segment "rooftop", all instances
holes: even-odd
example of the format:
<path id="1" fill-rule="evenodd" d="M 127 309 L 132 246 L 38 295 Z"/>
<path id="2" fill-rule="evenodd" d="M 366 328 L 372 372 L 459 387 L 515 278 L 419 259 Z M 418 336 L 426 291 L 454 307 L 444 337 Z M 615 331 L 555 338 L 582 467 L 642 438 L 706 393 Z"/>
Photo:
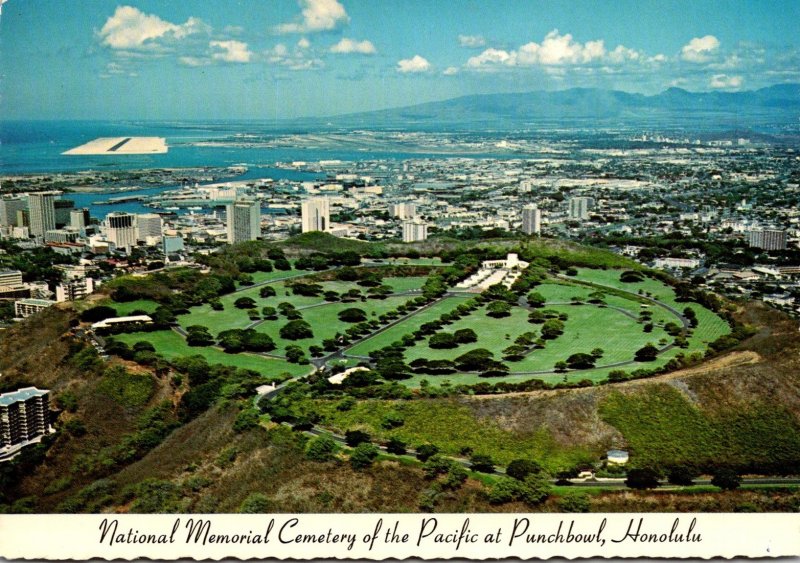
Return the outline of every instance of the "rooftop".
<path id="1" fill-rule="evenodd" d="M 25 401 L 33 397 L 47 395 L 50 390 L 40 390 L 35 387 L 27 387 L 8 393 L 0 394 L 0 406 L 9 406 L 20 401 Z"/>

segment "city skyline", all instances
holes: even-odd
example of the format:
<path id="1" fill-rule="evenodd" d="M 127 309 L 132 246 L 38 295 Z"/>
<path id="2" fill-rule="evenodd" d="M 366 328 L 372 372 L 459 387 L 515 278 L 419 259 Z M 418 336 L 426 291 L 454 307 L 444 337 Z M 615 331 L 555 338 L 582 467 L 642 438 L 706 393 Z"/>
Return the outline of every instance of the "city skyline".
<path id="1" fill-rule="evenodd" d="M 333 115 L 393 107 L 472 94 L 594 87 L 653 94 L 674 86 L 694 91 L 740 91 L 800 80 L 800 52 L 790 24 L 800 18 L 800 5 L 792 2 L 670 2 L 666 4 L 623 2 L 610 11 L 587 4 L 507 1 L 497 3 L 391 2 L 373 3 L 341 0 L 284 0 L 272 3 L 245 1 L 233 3 L 92 0 L 69 5 L 48 0 L 33 5 L 13 0 L 3 4 L 1 55 L 4 61 L 3 114 L 8 118 L 86 119 L 91 118 L 171 119 L 286 118 Z"/>

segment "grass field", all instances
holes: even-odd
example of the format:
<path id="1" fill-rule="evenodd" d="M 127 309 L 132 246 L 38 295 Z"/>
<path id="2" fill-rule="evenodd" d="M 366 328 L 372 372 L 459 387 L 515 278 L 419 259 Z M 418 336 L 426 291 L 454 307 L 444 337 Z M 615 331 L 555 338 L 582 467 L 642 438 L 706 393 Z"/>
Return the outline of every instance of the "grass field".
<path id="1" fill-rule="evenodd" d="M 409 317 L 402 322 L 370 338 L 348 350 L 346 354 L 355 355 L 367 355 L 369 351 L 385 347 L 400 339 L 404 334 L 409 334 L 419 328 L 423 324 L 438 319 L 441 315 L 454 309 L 460 304 L 469 299 L 468 297 L 449 297 L 431 306 L 418 312 Z"/>
<path id="2" fill-rule="evenodd" d="M 350 410 L 341 411 L 336 408 L 338 401 L 314 401 L 314 407 L 323 417 L 323 426 L 342 433 L 352 429 L 363 429 L 381 441 L 396 436 L 414 447 L 426 443 L 433 443 L 445 453 L 459 457 L 461 448 L 470 447 L 477 453 L 490 454 L 496 462 L 504 465 L 515 459 L 522 458 L 533 459 L 554 471 L 582 462 L 596 459 L 600 452 L 591 452 L 581 448 L 567 448 L 556 443 L 546 431 L 542 430 L 531 433 L 515 433 L 504 430 L 488 419 L 477 420 L 466 407 L 452 400 L 427 400 L 413 401 L 391 401 L 373 400 L 361 401 Z M 383 417 L 390 412 L 398 414 L 404 421 L 403 426 L 390 430 L 384 429 L 381 424 Z"/>
<path id="3" fill-rule="evenodd" d="M 275 377 L 284 373 L 289 373 L 293 375 L 301 375 L 306 373 L 310 370 L 309 366 L 302 366 L 277 359 L 269 358 L 252 354 L 227 354 L 220 350 L 210 347 L 189 347 L 182 337 L 173 331 L 156 331 L 152 332 L 129 333 L 116 335 L 115 339 L 132 345 L 140 341 L 147 341 L 153 344 L 157 352 L 163 355 L 168 360 L 182 356 L 201 355 L 211 364 L 217 363 L 254 370 L 268 378 Z"/>
<path id="4" fill-rule="evenodd" d="M 125 316 L 130 315 L 131 312 L 137 310 L 143 310 L 151 314 L 159 305 L 157 302 L 146 299 L 141 299 L 133 301 L 121 303 L 117 303 L 109 299 L 101 302 L 100 305 L 110 306 L 116 310 L 119 316 Z"/>

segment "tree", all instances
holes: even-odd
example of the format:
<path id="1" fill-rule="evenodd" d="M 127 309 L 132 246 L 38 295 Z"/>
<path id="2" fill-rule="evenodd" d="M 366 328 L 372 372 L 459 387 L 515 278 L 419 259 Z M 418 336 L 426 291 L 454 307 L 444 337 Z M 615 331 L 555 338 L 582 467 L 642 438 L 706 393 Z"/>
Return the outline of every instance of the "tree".
<path id="1" fill-rule="evenodd" d="M 496 481 L 491 487 L 487 493 L 488 499 L 491 504 L 501 504 L 510 502 L 516 498 L 520 492 L 520 483 L 514 479 L 502 478 Z"/>
<path id="2" fill-rule="evenodd" d="M 674 466 L 669 469 L 667 473 L 668 483 L 681 486 L 691 486 L 696 475 L 696 472 L 691 467 L 683 465 L 678 466 Z"/>
<path id="3" fill-rule="evenodd" d="M 493 301 L 486 308 L 488 316 L 495 318 L 500 318 L 510 316 L 511 309 L 511 305 L 504 301 Z"/>
<path id="4" fill-rule="evenodd" d="M 236 299 L 234 303 L 234 307 L 241 309 L 252 309 L 256 307 L 256 301 L 249 297 L 241 297 Z"/>
<path id="5" fill-rule="evenodd" d="M 211 335 L 207 327 L 200 325 L 193 325 L 187 328 L 187 336 L 186 341 L 189 346 L 209 346 L 214 344 L 214 339 Z"/>
<path id="6" fill-rule="evenodd" d="M 591 356 L 597 359 L 601 358 L 604 354 L 604 350 L 603 349 L 598 347 L 599 348 L 595 348 L 590 352 Z"/>
<path id="7" fill-rule="evenodd" d="M 453 334 L 446 332 L 440 332 L 433 335 L 429 339 L 428 344 L 430 348 L 439 349 L 449 349 L 457 347 L 458 344 Z"/>
<path id="8" fill-rule="evenodd" d="M 590 504 L 589 497 L 586 493 L 578 492 L 571 492 L 563 495 L 558 501 L 558 507 L 562 512 L 571 513 L 586 513 L 590 511 Z"/>
<path id="9" fill-rule="evenodd" d="M 542 338 L 547 339 L 554 339 L 563 333 L 564 327 L 563 322 L 557 319 L 549 319 L 542 325 L 541 334 Z"/>
<path id="10" fill-rule="evenodd" d="M 269 320 L 273 320 L 277 319 L 277 311 L 274 307 L 270 306 L 266 306 L 262 308 L 262 314 L 263 318 Z"/>
<path id="11" fill-rule="evenodd" d="M 543 323 L 547 320 L 545 314 L 541 311 L 530 311 L 528 318 L 528 322 L 534 324 L 539 324 Z"/>
<path id="12" fill-rule="evenodd" d="M 544 306 L 546 302 L 546 298 L 542 294 L 538 292 L 530 292 L 526 298 L 529 306 L 536 308 L 540 308 Z"/>
<path id="13" fill-rule="evenodd" d="M 102 306 L 96 306 L 83 311 L 80 316 L 80 320 L 84 322 L 90 322 L 92 323 L 101 321 L 110 318 L 114 318 L 118 316 L 116 309 L 112 307 L 100 305 Z"/>
<path id="14" fill-rule="evenodd" d="M 291 345 L 286 347 L 285 351 L 286 359 L 291 363 L 301 363 L 305 358 L 305 354 L 302 348 L 295 345 Z"/>
<path id="15" fill-rule="evenodd" d="M 259 293 L 260 297 L 263 298 L 273 297 L 276 296 L 276 290 L 271 286 L 267 285 L 260 288 Z"/>
<path id="16" fill-rule="evenodd" d="M 456 367 L 460 370 L 465 371 L 481 371 L 489 368 L 493 360 L 493 354 L 488 349 L 479 348 L 478 349 L 472 350 L 455 358 Z"/>
<path id="17" fill-rule="evenodd" d="M 552 487 L 545 473 L 530 473 L 522 482 L 519 492 L 519 498 L 524 502 L 530 506 L 535 506 L 542 503 L 548 498 L 552 491 Z"/>
<path id="18" fill-rule="evenodd" d="M 576 353 L 569 356 L 566 361 L 567 364 L 570 369 L 589 369 L 595 366 L 595 358 L 593 355 L 582 353 Z"/>
<path id="19" fill-rule="evenodd" d="M 652 343 L 648 343 L 643 347 L 636 351 L 634 358 L 637 362 L 645 362 L 654 361 L 658 354 L 658 350 Z"/>
<path id="20" fill-rule="evenodd" d="M 416 457 L 421 461 L 427 461 L 431 457 L 439 452 L 439 448 L 432 444 L 424 444 L 416 447 Z"/>
<path id="21" fill-rule="evenodd" d="M 458 344 L 462 344 L 471 343 L 477 342 L 478 338 L 474 330 L 469 328 L 461 329 L 455 331 L 453 335 L 455 340 Z"/>
<path id="22" fill-rule="evenodd" d="M 491 456 L 484 454 L 480 454 L 476 453 L 470 457 L 471 467 L 472 470 L 481 472 L 486 473 L 494 473 L 494 462 Z"/>
<path id="23" fill-rule="evenodd" d="M 290 340 L 299 340 L 313 337 L 313 333 L 310 326 L 306 321 L 300 320 L 292 320 L 279 330 L 279 334 L 283 339 Z"/>
<path id="24" fill-rule="evenodd" d="M 350 456 L 350 463 L 353 468 L 357 470 L 364 469 L 370 467 L 378 455 L 379 451 L 375 445 L 364 441 L 354 448 Z"/>
<path id="25" fill-rule="evenodd" d="M 654 468 L 631 468 L 627 474 L 627 478 L 625 482 L 626 486 L 632 489 L 651 489 L 659 487 L 659 474 Z"/>
<path id="26" fill-rule="evenodd" d="M 363 431 L 359 430 L 348 430 L 345 434 L 345 440 L 346 444 L 350 447 L 355 447 L 362 443 L 366 443 L 370 442 L 371 438 L 369 434 Z"/>
<path id="27" fill-rule="evenodd" d="M 506 469 L 506 474 L 511 477 L 520 481 L 524 480 L 528 475 L 541 472 L 542 468 L 537 462 L 525 459 L 515 459 L 509 463 Z"/>
<path id="28" fill-rule="evenodd" d="M 735 490 L 741 485 L 741 476 L 733 469 L 729 467 L 720 467 L 713 470 L 711 484 L 725 490 Z"/>
<path id="29" fill-rule="evenodd" d="M 386 451 L 391 454 L 400 455 L 404 455 L 407 450 L 405 442 L 396 437 L 391 437 L 388 441 L 386 445 Z"/>
<path id="30" fill-rule="evenodd" d="M 314 461 L 321 462 L 331 461 L 337 448 L 335 441 L 329 435 L 323 435 L 314 438 L 309 441 L 305 454 L 307 459 Z"/>
<path id="31" fill-rule="evenodd" d="M 364 321 L 368 318 L 364 310 L 357 308 L 349 308 L 343 310 L 339 312 L 337 316 L 341 321 L 351 323 L 356 323 Z"/>

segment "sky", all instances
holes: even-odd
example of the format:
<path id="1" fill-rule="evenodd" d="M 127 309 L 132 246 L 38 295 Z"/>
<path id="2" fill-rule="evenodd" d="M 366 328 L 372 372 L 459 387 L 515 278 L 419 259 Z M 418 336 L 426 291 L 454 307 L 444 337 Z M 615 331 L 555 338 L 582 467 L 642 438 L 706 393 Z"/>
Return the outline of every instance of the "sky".
<path id="1" fill-rule="evenodd" d="M 499 0 L 0 0 L 0 115 L 4 119 L 275 119 L 334 115 L 403 106 L 473 94 L 598 87 L 652 95 L 674 86 L 693 91 L 736 91 L 800 81 L 800 1 L 666 0 L 563 1 Z"/>

